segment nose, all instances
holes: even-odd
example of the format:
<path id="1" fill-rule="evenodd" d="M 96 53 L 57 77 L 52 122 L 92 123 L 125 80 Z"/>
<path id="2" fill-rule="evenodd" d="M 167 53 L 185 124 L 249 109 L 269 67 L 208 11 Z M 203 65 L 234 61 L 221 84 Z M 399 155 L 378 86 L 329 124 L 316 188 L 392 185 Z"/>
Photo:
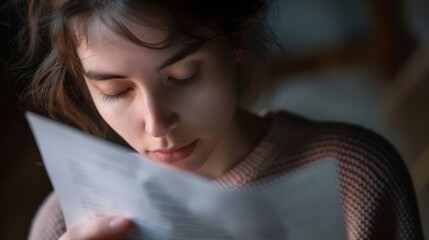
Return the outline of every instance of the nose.
<path id="1" fill-rule="evenodd" d="M 145 104 L 144 119 L 145 131 L 152 136 L 157 138 L 162 137 L 166 135 L 177 127 L 179 123 L 179 117 L 173 109 L 171 105 L 166 98 L 162 98 L 162 96 L 154 96 L 146 95 L 144 100 Z"/>

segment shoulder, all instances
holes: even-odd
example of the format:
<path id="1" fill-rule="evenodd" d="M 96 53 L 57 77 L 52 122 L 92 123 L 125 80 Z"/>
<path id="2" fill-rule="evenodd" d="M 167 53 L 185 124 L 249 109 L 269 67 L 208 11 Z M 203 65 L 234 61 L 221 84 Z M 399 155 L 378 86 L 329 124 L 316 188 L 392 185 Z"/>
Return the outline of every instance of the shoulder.
<path id="1" fill-rule="evenodd" d="M 399 174 L 409 178 L 407 169 L 401 157 L 394 147 L 383 137 L 376 133 L 368 129 L 352 124 L 333 122 L 327 122 L 313 121 L 291 113 L 285 112 L 278 112 L 269 116 L 272 120 L 272 124 L 268 133 L 260 145 L 264 145 L 264 150 L 271 153 L 264 163 L 269 176 L 273 169 L 284 173 L 299 168 L 306 167 L 327 159 L 336 159 L 339 173 L 339 178 L 354 177 L 362 178 L 361 174 L 366 174 L 364 179 L 373 178 L 381 179 L 386 177 L 391 178 Z"/>
<path id="2" fill-rule="evenodd" d="M 372 164 L 380 163 L 383 165 L 398 165 L 405 167 L 400 155 L 390 142 L 378 133 L 360 126 L 346 123 L 313 121 L 287 112 L 276 113 L 273 129 L 276 132 L 275 137 L 279 147 L 288 151 L 294 148 L 294 153 L 303 155 L 302 157 L 314 158 L 327 157 L 339 157 L 345 161 L 357 161 L 363 163 L 367 161 Z"/>
<path id="3" fill-rule="evenodd" d="M 352 124 L 332 122 L 321 122 L 313 121 L 288 113 L 281 113 L 276 119 L 281 120 L 276 124 L 277 132 L 281 134 L 277 135 L 277 145 L 279 149 L 278 162 L 287 166 L 294 166 L 289 169 L 309 166 L 325 159 L 335 159 L 337 164 L 337 172 L 345 217 L 349 234 L 352 239 L 358 238 L 383 239 L 418 239 L 421 233 L 419 215 L 414 190 L 409 172 L 399 153 L 385 138 L 371 130 Z"/>
<path id="4" fill-rule="evenodd" d="M 371 185 L 378 184 L 380 188 L 384 184 L 395 182 L 399 179 L 410 179 L 407 168 L 397 150 L 385 138 L 371 130 L 353 124 L 333 122 L 323 122 L 313 121 L 288 113 L 283 112 L 278 116 L 274 127 L 279 134 L 275 137 L 276 144 L 279 150 L 279 154 L 284 157 L 279 161 L 294 162 L 296 166 L 309 164 L 318 162 L 328 158 L 332 158 L 336 159 L 339 173 L 339 178 L 344 181 L 353 179 L 357 181 L 368 181 Z"/>
<path id="5" fill-rule="evenodd" d="M 46 198 L 39 208 L 34 217 L 32 223 L 29 233 L 28 240 L 47 239 L 57 239 L 66 231 L 64 219 L 61 210 L 58 199 L 55 193 L 50 193 Z"/>

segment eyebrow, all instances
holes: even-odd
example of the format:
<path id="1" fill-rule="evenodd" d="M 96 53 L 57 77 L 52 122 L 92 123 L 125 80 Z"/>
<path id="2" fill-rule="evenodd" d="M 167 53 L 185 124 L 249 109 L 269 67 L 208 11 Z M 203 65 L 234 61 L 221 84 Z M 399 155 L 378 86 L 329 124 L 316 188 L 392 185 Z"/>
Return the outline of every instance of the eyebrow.
<path id="1" fill-rule="evenodd" d="M 84 75 L 89 79 L 92 80 L 105 80 L 118 79 L 122 79 L 126 78 L 126 76 L 117 74 L 106 73 L 95 71 L 85 71 Z"/>
<path id="2" fill-rule="evenodd" d="M 157 71 L 159 71 L 180 61 L 191 55 L 197 51 L 201 48 L 203 44 L 198 44 L 192 45 L 184 48 L 163 62 L 157 69 Z M 101 72 L 97 71 L 93 71 L 89 70 L 90 71 L 85 71 L 84 74 L 88 79 L 101 81 L 104 80 L 119 79 L 123 79 L 127 77 L 125 75 L 110 73 Z"/>
<path id="3" fill-rule="evenodd" d="M 203 44 L 201 43 L 197 44 L 196 44 L 189 46 L 186 47 L 169 58 L 157 68 L 157 71 L 159 71 L 184 59 L 188 56 L 191 55 L 196 52 L 201 48 Z"/>

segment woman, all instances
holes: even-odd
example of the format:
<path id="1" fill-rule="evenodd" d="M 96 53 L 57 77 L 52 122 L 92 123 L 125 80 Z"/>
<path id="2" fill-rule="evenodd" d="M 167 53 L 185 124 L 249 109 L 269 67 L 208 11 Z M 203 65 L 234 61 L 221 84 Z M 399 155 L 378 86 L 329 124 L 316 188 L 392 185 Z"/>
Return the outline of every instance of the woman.
<path id="1" fill-rule="evenodd" d="M 29 1 L 28 15 L 29 43 L 28 60 L 37 59 L 42 48 L 48 50 L 39 66 L 28 91 L 38 109 L 48 115 L 79 127 L 83 130 L 102 137 L 106 136 L 110 127 L 118 134 L 137 152 L 160 164 L 193 172 L 211 179 L 226 187 L 238 187 L 270 180 L 285 174 L 294 169 L 308 166 L 329 157 L 337 158 L 339 182 L 348 239 L 422 239 L 421 227 L 410 177 L 399 155 L 384 139 L 364 129 L 346 124 L 313 122 L 285 112 L 271 113 L 261 117 L 252 114 L 239 105 L 245 88 L 257 86 L 256 81 L 261 78 L 265 53 L 269 46 L 268 32 L 262 21 L 269 2 L 256 0 L 236 1 L 103 1 L 53 0 L 49 1 Z M 105 216 L 66 229 L 58 201 L 53 193 L 42 205 L 33 223 L 29 239 L 103 239 L 117 236 L 131 228 L 131 220 L 118 216 Z"/>

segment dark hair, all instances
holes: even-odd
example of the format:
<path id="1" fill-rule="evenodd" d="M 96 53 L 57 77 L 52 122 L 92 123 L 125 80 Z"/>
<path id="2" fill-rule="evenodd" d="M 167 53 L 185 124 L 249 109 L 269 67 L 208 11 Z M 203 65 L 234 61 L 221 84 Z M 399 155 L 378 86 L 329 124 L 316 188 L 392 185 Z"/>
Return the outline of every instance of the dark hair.
<path id="1" fill-rule="evenodd" d="M 268 0 L 236 0 L 232 1 L 220 0 L 185 0 L 181 1 L 169 0 L 27 0 L 26 40 L 28 47 L 26 57 L 27 63 L 40 63 L 26 91 L 30 101 L 35 105 L 35 110 L 56 119 L 79 127 L 83 130 L 99 136 L 104 136 L 108 127 L 98 114 L 86 88 L 83 77 L 82 67 L 76 50 L 82 39 L 87 39 L 91 27 L 95 21 L 99 21 L 118 34 L 127 38 L 131 41 L 148 48 L 161 49 L 169 46 L 173 40 L 177 40 L 189 42 L 204 42 L 216 36 L 221 32 L 232 39 L 238 38 L 243 40 L 242 48 L 249 50 L 256 59 L 264 61 L 271 44 L 272 35 L 265 24 L 265 16 L 270 5 Z M 164 28 L 170 33 L 166 39 L 157 43 L 142 42 L 127 26 L 126 21 L 139 24 L 144 23 L 153 25 L 160 28 Z M 166 15 L 162 23 L 154 21 L 153 16 Z"/>

